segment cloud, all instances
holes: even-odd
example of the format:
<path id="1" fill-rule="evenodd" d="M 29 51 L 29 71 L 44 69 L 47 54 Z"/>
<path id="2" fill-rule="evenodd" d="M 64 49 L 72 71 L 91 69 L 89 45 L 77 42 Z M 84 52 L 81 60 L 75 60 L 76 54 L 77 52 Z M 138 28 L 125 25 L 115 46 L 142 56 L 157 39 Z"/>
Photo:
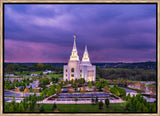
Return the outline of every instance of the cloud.
<path id="1" fill-rule="evenodd" d="M 64 54 L 65 57 L 69 57 L 70 53 L 69 49 L 72 49 L 70 48 L 62 47 L 55 44 L 45 43 L 28 42 L 18 41 L 9 40 L 5 40 L 5 61 L 12 62 L 45 62 L 60 62 L 62 61 L 67 62 L 62 58 L 65 58 L 60 56 L 62 55 L 58 53 L 60 53 Z"/>
<path id="2" fill-rule="evenodd" d="M 47 61 L 51 62 L 53 58 L 57 59 L 57 62 L 62 61 L 67 61 L 69 57 L 73 43 L 73 34 L 77 35 L 77 46 L 79 55 L 82 55 L 84 50 L 84 46 L 87 45 L 93 59 L 93 61 L 115 61 L 124 60 L 128 61 L 132 59 L 136 60 L 140 59 L 143 60 L 147 58 L 149 53 L 151 59 L 156 59 L 155 52 L 156 54 L 156 5 L 149 5 L 151 4 L 143 5 L 130 5 L 106 4 L 92 5 L 88 4 L 84 5 L 80 4 L 66 4 L 60 5 L 56 4 L 48 4 L 42 5 L 5 5 L 5 39 L 6 43 L 5 45 L 6 53 L 5 57 L 7 61 L 12 60 L 17 58 L 17 61 L 23 59 L 15 55 L 14 52 L 19 51 L 21 55 L 25 55 L 22 51 L 28 52 L 29 55 L 25 57 L 24 61 L 32 61 L 34 60 L 28 57 L 32 57 L 34 53 L 38 54 L 34 61 L 39 58 L 39 61 Z M 125 53 L 132 53 L 138 58 L 132 58 L 126 57 Z M 14 43 L 21 48 L 21 52 L 17 47 L 13 47 Z M 137 57 L 137 53 L 141 54 L 143 56 Z M 97 56 L 103 54 L 104 56 L 96 58 Z M 110 56 L 105 55 L 106 53 L 111 54 Z M 69 51 L 64 52 L 63 48 Z M 54 51 L 54 49 L 59 50 L 59 52 Z M 47 47 L 53 48 L 53 51 Z M 33 51 L 33 53 L 29 53 L 29 51 Z M 32 46 L 37 46 L 37 49 Z M 146 51 L 150 52 L 147 54 Z M 12 42 L 12 48 L 10 44 L 11 44 Z M 93 55 L 96 53 L 97 55 Z M 122 54 L 124 55 L 117 55 Z"/>

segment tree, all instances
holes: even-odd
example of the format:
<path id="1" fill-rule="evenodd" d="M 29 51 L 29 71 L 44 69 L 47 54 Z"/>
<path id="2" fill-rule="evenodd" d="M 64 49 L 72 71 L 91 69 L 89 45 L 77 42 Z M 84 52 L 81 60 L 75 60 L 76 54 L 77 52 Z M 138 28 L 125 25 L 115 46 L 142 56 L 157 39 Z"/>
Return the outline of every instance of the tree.
<path id="1" fill-rule="evenodd" d="M 29 88 L 26 87 L 24 91 L 24 93 L 29 93 Z"/>
<path id="2" fill-rule="evenodd" d="M 21 89 L 17 88 L 16 87 L 15 92 L 20 92 L 20 90 Z"/>
<path id="3" fill-rule="evenodd" d="M 108 93 L 109 93 L 109 89 L 108 86 L 106 86 L 103 88 L 103 92 Z"/>
<path id="4" fill-rule="evenodd" d="M 95 87 L 94 86 L 93 90 L 96 94 L 97 91 L 97 88 Z"/>
<path id="5" fill-rule="evenodd" d="M 148 88 L 151 93 L 150 95 L 152 96 L 156 94 L 156 86 L 152 84 L 147 86 L 149 87 Z"/>
<path id="6" fill-rule="evenodd" d="M 140 86 L 141 91 L 144 92 L 145 92 L 146 88 L 145 83 L 141 83 Z"/>
<path id="7" fill-rule="evenodd" d="M 96 96 L 95 104 L 99 103 L 98 102 L 98 97 Z"/>
<path id="8" fill-rule="evenodd" d="M 38 87 L 35 87 L 34 92 L 34 93 L 38 93 L 39 91 Z"/>
<path id="9" fill-rule="evenodd" d="M 20 103 L 19 108 L 19 112 L 24 112 L 25 111 L 24 107 L 22 103 Z"/>
<path id="10" fill-rule="evenodd" d="M 24 91 L 25 94 L 29 93 L 29 88 L 26 87 Z M 24 97 L 24 94 L 23 95 Z"/>
<path id="11" fill-rule="evenodd" d="M 34 110 L 35 112 L 39 112 L 39 109 L 37 104 L 35 104 Z"/>
<path id="12" fill-rule="evenodd" d="M 57 89 L 57 95 L 59 95 L 62 91 L 61 92 L 61 88 L 60 85 Z"/>
<path id="13" fill-rule="evenodd" d="M 89 80 L 88 85 L 89 86 L 87 87 L 92 88 L 92 84 Z"/>
<path id="14" fill-rule="evenodd" d="M 15 100 L 15 96 L 14 94 L 13 99 L 11 103 L 13 105 L 15 105 L 16 101 Z"/>
<path id="15" fill-rule="evenodd" d="M 74 91 L 73 87 L 72 87 L 68 89 L 68 93 L 72 94 L 73 92 L 74 94 L 75 89 Z"/>
<path id="16" fill-rule="evenodd" d="M 42 104 L 40 107 L 40 112 L 44 112 L 44 108 Z"/>
<path id="17" fill-rule="evenodd" d="M 76 91 L 78 87 L 78 82 L 76 83 L 74 83 L 73 86 L 75 89 Z"/>
<path id="18" fill-rule="evenodd" d="M 9 112 L 14 112 L 15 110 L 14 109 L 14 105 L 12 103 L 11 106 L 9 108 Z"/>
<path id="19" fill-rule="evenodd" d="M 52 108 L 54 112 L 55 109 L 56 111 L 57 105 L 56 107 L 56 103 L 54 103 Z"/>
<path id="20" fill-rule="evenodd" d="M 5 69 L 7 73 L 12 73 L 14 70 L 14 64 L 8 64 L 6 68 Z"/>
<path id="21" fill-rule="evenodd" d="M 111 88 L 110 91 L 112 93 L 116 95 L 116 96 L 120 96 L 120 94 L 116 86 L 115 86 Z"/>
<path id="22" fill-rule="evenodd" d="M 83 87 L 81 87 L 80 91 L 83 95 L 86 91 L 84 85 Z"/>
<path id="23" fill-rule="evenodd" d="M 109 99 L 108 98 L 106 99 L 105 100 L 106 107 L 108 107 L 109 103 Z"/>
<path id="24" fill-rule="evenodd" d="M 137 100 L 136 108 L 137 112 L 140 112 L 141 110 L 140 106 L 140 102 L 138 101 Z"/>
<path id="25" fill-rule="evenodd" d="M 99 103 L 98 106 L 99 104 L 99 109 L 102 109 L 104 104 L 103 103 L 101 99 Z"/>
<path id="26" fill-rule="evenodd" d="M 36 65 L 36 70 L 38 71 L 42 71 L 44 66 L 42 63 L 38 63 L 34 65 Z"/>
<path id="27" fill-rule="evenodd" d="M 127 111 L 133 110 L 132 109 L 132 103 L 129 101 L 127 101 L 126 106 L 125 106 Z"/>
<path id="28" fill-rule="evenodd" d="M 148 108 L 145 106 L 144 106 L 142 111 L 144 112 L 148 112 Z"/>
<path id="29" fill-rule="evenodd" d="M 76 98 L 75 96 L 74 101 L 77 102 L 78 100 L 77 96 Z"/>
<path id="30" fill-rule="evenodd" d="M 91 101 L 93 105 L 95 101 L 93 97 L 92 98 L 91 100 L 93 101 Z"/>

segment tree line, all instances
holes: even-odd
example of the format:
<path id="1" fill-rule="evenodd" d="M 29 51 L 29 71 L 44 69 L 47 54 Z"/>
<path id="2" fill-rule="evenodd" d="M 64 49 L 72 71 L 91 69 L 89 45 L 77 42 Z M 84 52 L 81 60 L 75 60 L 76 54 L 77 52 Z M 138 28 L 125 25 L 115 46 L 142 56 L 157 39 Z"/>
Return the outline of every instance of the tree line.
<path id="1" fill-rule="evenodd" d="M 15 64 L 5 64 L 4 69 L 5 72 L 8 73 L 20 72 L 27 71 L 41 71 L 50 70 L 54 71 L 59 72 L 63 71 L 63 68 L 62 67 L 58 67 L 57 65 L 57 67 L 50 64 L 48 64 L 36 63 L 30 66 L 22 64 L 18 64 L 14 63 Z"/>
<path id="2" fill-rule="evenodd" d="M 153 69 L 148 70 L 138 69 L 132 69 L 116 68 L 98 68 L 97 66 L 96 71 L 96 75 L 97 79 L 99 78 L 110 79 L 114 80 L 119 78 L 128 79 L 126 80 L 141 81 L 156 81 L 157 76 L 156 74 L 156 70 L 151 70 Z"/>

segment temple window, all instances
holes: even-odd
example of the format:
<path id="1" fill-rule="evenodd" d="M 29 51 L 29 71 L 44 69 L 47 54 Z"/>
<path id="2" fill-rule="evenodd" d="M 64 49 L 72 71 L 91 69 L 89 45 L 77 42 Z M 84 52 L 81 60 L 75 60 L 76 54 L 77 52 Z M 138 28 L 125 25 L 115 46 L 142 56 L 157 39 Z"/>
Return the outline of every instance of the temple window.
<path id="1" fill-rule="evenodd" d="M 74 68 L 71 68 L 71 72 L 74 72 Z"/>

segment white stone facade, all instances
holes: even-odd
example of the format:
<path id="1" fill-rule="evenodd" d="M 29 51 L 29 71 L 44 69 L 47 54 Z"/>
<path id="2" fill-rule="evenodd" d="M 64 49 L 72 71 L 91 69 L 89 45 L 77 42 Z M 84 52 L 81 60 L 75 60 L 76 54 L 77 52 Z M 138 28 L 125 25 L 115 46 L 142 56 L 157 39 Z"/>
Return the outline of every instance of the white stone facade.
<path id="1" fill-rule="evenodd" d="M 96 79 L 95 80 L 96 72 L 96 66 L 92 65 L 90 62 L 89 56 L 88 54 L 87 47 L 86 45 L 85 50 L 83 56 L 82 61 L 80 62 L 78 54 L 76 47 L 76 40 L 75 42 L 76 37 L 74 35 L 74 43 L 72 51 L 69 62 L 68 61 L 68 65 L 64 65 L 63 72 L 63 79 L 64 81 L 68 80 L 84 78 L 86 82 L 91 81 L 95 81 Z"/>

